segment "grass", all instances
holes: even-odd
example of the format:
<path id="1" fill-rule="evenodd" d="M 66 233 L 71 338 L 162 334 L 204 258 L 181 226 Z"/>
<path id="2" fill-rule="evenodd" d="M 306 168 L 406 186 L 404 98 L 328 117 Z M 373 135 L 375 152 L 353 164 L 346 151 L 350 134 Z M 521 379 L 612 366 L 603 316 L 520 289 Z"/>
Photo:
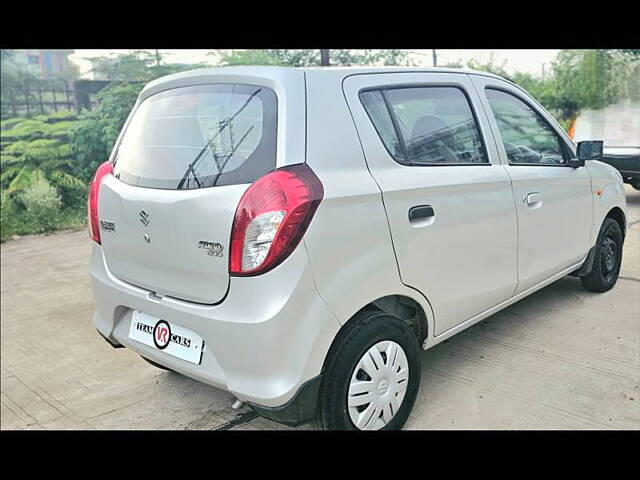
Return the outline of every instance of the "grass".
<path id="1" fill-rule="evenodd" d="M 53 219 L 44 227 L 31 221 L 26 215 L 16 215 L 4 217 L 0 227 L 0 244 L 9 240 L 15 235 L 21 235 L 50 233 L 58 230 L 77 229 L 86 228 L 86 206 L 73 208 L 67 208 L 60 210 L 58 215 Z"/>

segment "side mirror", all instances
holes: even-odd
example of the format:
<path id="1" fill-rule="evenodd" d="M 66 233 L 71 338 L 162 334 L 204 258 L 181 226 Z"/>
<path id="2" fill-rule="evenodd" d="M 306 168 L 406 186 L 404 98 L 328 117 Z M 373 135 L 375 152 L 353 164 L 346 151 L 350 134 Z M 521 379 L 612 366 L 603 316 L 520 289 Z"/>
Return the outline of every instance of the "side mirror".
<path id="1" fill-rule="evenodd" d="M 577 155 L 578 159 L 582 161 L 591 160 L 601 160 L 603 153 L 603 141 L 582 141 L 577 143 Z"/>
<path id="2" fill-rule="evenodd" d="M 582 167 L 585 165 L 585 160 L 578 158 L 570 158 L 567 163 L 567 165 L 573 168 L 577 168 Z"/>

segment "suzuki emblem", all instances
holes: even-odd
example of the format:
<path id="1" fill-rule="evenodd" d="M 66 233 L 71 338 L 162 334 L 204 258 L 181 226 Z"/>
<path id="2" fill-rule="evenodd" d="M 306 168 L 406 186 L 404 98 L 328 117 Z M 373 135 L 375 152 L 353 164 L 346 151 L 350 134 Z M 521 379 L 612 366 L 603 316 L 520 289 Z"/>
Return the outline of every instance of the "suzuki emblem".
<path id="1" fill-rule="evenodd" d="M 142 209 L 139 214 L 140 218 L 140 222 L 143 223 L 144 226 L 148 226 L 148 225 L 150 222 L 150 215 L 146 210 Z"/>

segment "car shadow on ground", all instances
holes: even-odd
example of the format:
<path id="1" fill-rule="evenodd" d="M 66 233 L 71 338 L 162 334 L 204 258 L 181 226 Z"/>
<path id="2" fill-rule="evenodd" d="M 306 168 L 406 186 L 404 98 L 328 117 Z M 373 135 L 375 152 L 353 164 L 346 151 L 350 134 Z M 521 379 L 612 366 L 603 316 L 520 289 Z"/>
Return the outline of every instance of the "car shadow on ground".
<path id="1" fill-rule="evenodd" d="M 504 368 L 509 369 L 509 361 L 513 354 L 499 349 L 500 345 L 515 345 L 516 350 L 527 343 L 527 339 L 535 336 L 538 329 L 553 328 L 553 325 L 545 325 L 548 313 L 573 311 L 587 296 L 599 294 L 586 292 L 577 278 L 565 277 L 422 353 L 422 381 L 416 404 L 407 424 L 408 428 L 447 428 L 445 423 L 454 428 L 475 428 L 466 423 L 455 424 L 455 414 L 446 407 L 442 408 L 438 404 L 449 404 L 452 397 L 452 383 L 464 389 L 476 384 L 471 390 L 476 394 L 483 391 L 477 384 L 478 367 L 498 373 Z M 190 399 L 195 400 L 192 404 L 194 415 L 188 425 L 182 427 L 191 429 L 209 429 L 218 427 L 221 419 L 228 420 L 239 414 L 229 409 L 234 397 L 225 392 L 171 372 L 165 372 L 158 375 L 165 400 L 172 398 L 170 402 L 177 410 L 187 391 Z M 246 422 L 247 429 L 265 428 L 264 420 L 259 418 Z M 482 408 L 464 396 L 457 401 L 465 401 L 468 408 Z M 269 421 L 267 428 L 289 428 Z M 440 409 L 440 420 L 434 418 L 433 408 Z M 540 375 L 544 374 L 544 362 L 538 367 L 531 365 L 531 369 L 541 368 Z M 300 429 L 316 429 L 312 424 L 304 424 Z M 249 411 L 246 406 L 241 412 Z M 493 428 L 503 428 L 500 424 Z"/>
<path id="2" fill-rule="evenodd" d="M 446 398 L 451 392 L 450 381 L 466 384 L 474 383 L 467 371 L 469 366 L 484 358 L 491 358 L 496 345 L 474 341 L 473 354 L 468 353 L 468 347 L 471 339 L 491 337 L 499 341 L 512 342 L 514 338 L 530 335 L 531 322 L 551 311 L 561 311 L 575 306 L 579 297 L 577 293 L 585 293 L 578 279 L 569 277 L 560 280 L 504 310 L 493 315 L 421 354 L 423 375 L 422 383 L 417 403 L 412 418 L 424 416 L 420 404 L 431 403 L 431 399 Z M 172 372 L 159 372 L 157 378 L 161 384 L 157 386 L 163 393 L 164 403 L 169 403 L 169 408 L 164 411 L 169 414 L 174 407 L 178 410 L 186 395 L 191 399 L 192 420 L 183 428 L 196 429 L 209 429 L 217 427 L 221 418 L 229 419 L 237 414 L 229 409 L 234 397 L 228 393 Z M 249 421 L 246 427 L 257 428 L 260 419 Z M 287 428 L 286 426 L 269 422 L 271 428 Z M 311 423 L 299 427 L 303 429 L 315 429 Z M 429 428 L 421 423 L 420 428 Z"/>
<path id="3" fill-rule="evenodd" d="M 577 277 L 564 277 L 502 310 L 492 315 L 431 348 L 423 353 L 423 369 L 432 366 L 441 366 L 437 362 L 443 361 L 447 356 L 445 352 L 455 345 L 465 342 L 465 335 L 474 335 L 483 334 L 486 330 L 488 325 L 492 325 L 491 329 L 494 334 L 498 334 L 503 331 L 509 330 L 509 336 L 518 335 L 518 329 L 526 329 L 530 328 L 522 320 L 542 315 L 549 312 L 566 311 L 570 308 L 574 308 L 581 300 L 580 296 L 585 294 L 585 290 Z M 455 363 L 446 366 L 448 368 L 455 368 Z M 590 295 L 597 295 L 596 293 L 586 292 Z M 486 347 L 490 350 L 491 346 Z"/>
<path id="4" fill-rule="evenodd" d="M 583 322 L 584 302 L 599 294 L 585 291 L 577 277 L 565 277 L 483 320 L 422 353 L 422 374 L 421 385 L 416 404 L 405 428 L 500 428 L 563 428 L 564 417 L 553 421 L 540 412 L 566 407 L 563 402 L 572 395 L 564 395 L 560 401 L 548 399 L 549 391 L 596 390 L 580 374 L 565 385 L 549 371 L 570 370 L 574 365 L 585 369 L 597 364 L 591 356 L 582 367 L 575 351 L 582 349 L 585 355 L 601 355 L 593 345 L 583 345 L 567 334 L 573 326 Z M 518 407 L 524 399 L 533 407 L 519 418 Z M 587 420 L 585 426 L 603 428 L 611 425 L 591 423 Z M 565 427 L 576 428 L 574 420 L 564 423 Z M 562 353 L 565 340 L 570 354 Z M 496 409 L 504 408 L 503 416 L 496 415 Z M 596 328 L 583 323 L 582 329 Z"/>

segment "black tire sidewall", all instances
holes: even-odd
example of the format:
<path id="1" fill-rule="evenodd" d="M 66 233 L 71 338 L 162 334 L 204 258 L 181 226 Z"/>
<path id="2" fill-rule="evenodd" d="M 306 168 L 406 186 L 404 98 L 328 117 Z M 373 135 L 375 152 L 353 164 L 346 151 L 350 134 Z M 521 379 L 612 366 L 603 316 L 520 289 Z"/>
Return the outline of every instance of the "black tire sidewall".
<path id="1" fill-rule="evenodd" d="M 592 271 L 587 276 L 583 278 L 583 283 L 588 289 L 602 292 L 610 290 L 616 283 L 621 269 L 623 246 L 623 238 L 622 231 L 619 224 L 611 218 L 607 218 L 601 228 L 598 239 Z M 603 248 L 603 242 L 605 237 L 611 233 L 616 243 L 616 260 L 615 273 L 611 278 L 608 282 L 602 270 L 601 260 L 604 253 Z"/>
<path id="2" fill-rule="evenodd" d="M 347 405 L 348 388 L 356 364 L 369 348 L 381 341 L 391 340 L 399 344 L 404 351 L 408 361 L 409 371 L 407 390 L 400 409 L 383 430 L 399 430 L 405 423 L 414 405 L 420 385 L 421 367 L 420 351 L 414 332 L 398 318 L 381 312 L 368 312 L 357 319 L 352 319 L 353 324 L 338 342 L 327 360 L 328 365 L 323 376 L 318 408 L 318 426 L 325 429 L 350 430 L 357 430 L 350 418 Z"/>

